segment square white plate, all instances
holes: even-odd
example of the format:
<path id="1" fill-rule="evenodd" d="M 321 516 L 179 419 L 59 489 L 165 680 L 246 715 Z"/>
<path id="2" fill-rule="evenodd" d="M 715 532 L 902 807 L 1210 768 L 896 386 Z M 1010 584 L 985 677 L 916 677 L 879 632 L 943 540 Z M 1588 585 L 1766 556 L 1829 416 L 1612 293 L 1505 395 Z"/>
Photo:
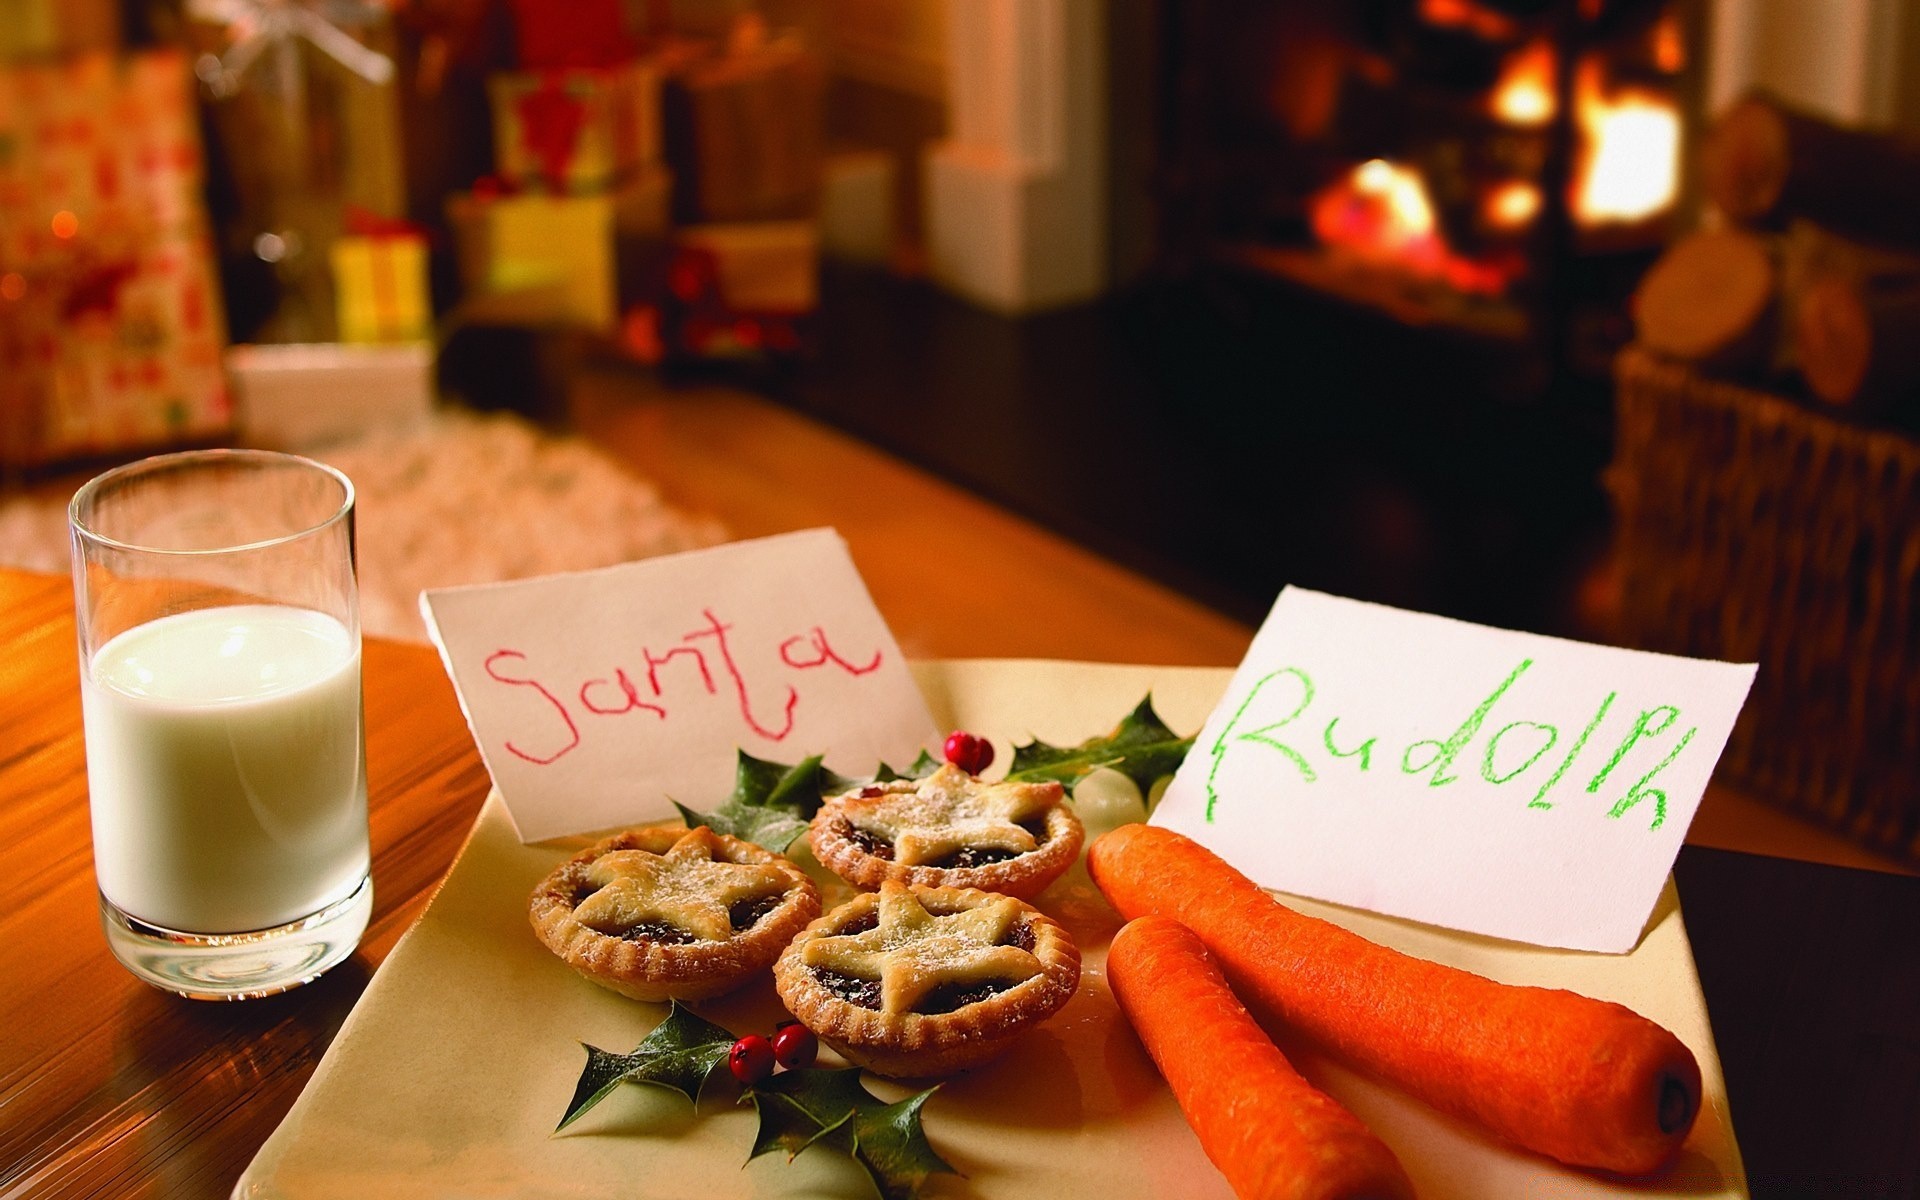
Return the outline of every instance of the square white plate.
<path id="1" fill-rule="evenodd" d="M 525 912 L 529 892 L 576 844 L 520 845 L 497 794 L 491 797 L 439 895 L 378 971 L 300 1098 L 236 1186 L 235 1196 L 259 1198 L 419 1196 L 504 1197 L 869 1197 L 864 1174 L 831 1151 L 810 1150 L 790 1165 L 775 1153 L 742 1167 L 756 1127 L 752 1110 L 733 1107 L 731 1079 L 717 1079 L 696 1110 L 662 1089 L 624 1086 L 562 1135 L 551 1136 L 585 1060 L 580 1042 L 627 1052 L 664 1016 L 665 1006 L 632 1002 L 582 980 L 533 938 Z M 928 1138 L 966 1178 L 936 1180 L 931 1196 L 1132 1198 L 1230 1196 L 1113 1001 L 1104 979 L 1105 945 L 1119 922 L 1078 866 L 1038 902 L 1073 931 L 1085 958 L 1081 989 L 1068 1006 L 999 1061 L 948 1081 L 924 1110 Z M 1675 1032 L 1698 1056 L 1705 1084 L 1704 1111 L 1678 1163 L 1660 1178 L 1630 1182 L 1577 1171 L 1500 1145 L 1386 1087 L 1289 1045 L 1299 1069 L 1357 1113 L 1398 1155 L 1425 1200 L 1496 1200 L 1501 1197 L 1746 1197 L 1717 1054 L 1672 882 L 1634 953 L 1612 956 L 1530 948 L 1300 900 L 1288 902 L 1404 951 L 1509 981 L 1560 987 L 1624 1003 Z M 1104 732 L 1147 692 L 1173 729 L 1197 730 L 1230 678 L 1227 670 L 967 660 L 916 665 L 916 675 L 940 728 L 964 728 L 993 737 L 1004 765 L 1011 743 L 1035 736 L 1064 745 Z M 769 1031 L 783 1013 L 768 980 L 699 1007 L 702 1015 L 738 1032 Z M 848 893 L 801 853 L 800 861 L 825 881 L 829 907 Z M 892 1100 L 909 1090 L 878 1080 L 873 1089 Z"/>

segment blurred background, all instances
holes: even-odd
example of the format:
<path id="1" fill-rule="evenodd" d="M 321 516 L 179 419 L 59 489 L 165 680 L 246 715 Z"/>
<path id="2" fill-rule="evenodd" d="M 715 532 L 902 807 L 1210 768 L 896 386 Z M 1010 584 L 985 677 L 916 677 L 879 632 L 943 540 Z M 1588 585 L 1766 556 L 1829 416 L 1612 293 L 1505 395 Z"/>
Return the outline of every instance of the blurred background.
<path id="1" fill-rule="evenodd" d="M 417 587 L 617 561 L 757 531 L 683 507 L 648 476 L 670 465 L 630 413 L 677 395 L 715 415 L 706 440 L 776 439 L 792 417 L 845 434 L 1246 624 L 1288 583 L 1501 625 L 1764 663 L 1752 713 L 1727 755 L 1736 776 L 1889 846 L 1912 846 L 1920 819 L 1894 799 L 1920 791 L 1920 622 L 1908 599 L 1920 559 L 1920 10 L 1891 0 L 0 0 L 0 555 L 63 571 L 60 504 L 92 468 L 174 445 L 241 443 L 313 451 L 347 467 L 386 516 L 367 538 L 374 630 L 407 637 Z M 938 525 L 907 534 L 940 552 Z"/>

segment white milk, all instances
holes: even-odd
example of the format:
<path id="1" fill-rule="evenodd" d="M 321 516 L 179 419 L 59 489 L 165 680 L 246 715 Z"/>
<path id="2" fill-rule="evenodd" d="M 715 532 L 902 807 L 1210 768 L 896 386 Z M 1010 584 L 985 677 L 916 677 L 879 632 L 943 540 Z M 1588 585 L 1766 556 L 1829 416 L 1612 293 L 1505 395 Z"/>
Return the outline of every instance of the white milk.
<path id="1" fill-rule="evenodd" d="M 181 932 L 226 933 L 262 929 L 299 919 L 352 893 L 369 870 L 369 856 L 358 643 L 341 623 L 317 611 L 275 606 L 232 606 L 173 615 L 132 628 L 98 649 L 82 686 L 96 874 L 102 891 L 121 910 L 146 923 Z"/>

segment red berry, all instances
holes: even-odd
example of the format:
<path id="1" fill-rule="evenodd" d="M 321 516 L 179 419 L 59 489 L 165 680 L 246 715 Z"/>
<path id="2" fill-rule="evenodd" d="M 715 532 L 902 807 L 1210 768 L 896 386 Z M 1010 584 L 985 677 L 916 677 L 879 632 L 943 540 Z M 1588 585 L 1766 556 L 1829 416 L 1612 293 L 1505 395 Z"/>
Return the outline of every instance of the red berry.
<path id="1" fill-rule="evenodd" d="M 775 1052 L 767 1038 L 756 1034 L 749 1034 L 737 1040 L 730 1049 L 728 1061 L 730 1071 L 741 1084 L 750 1085 L 762 1082 L 772 1075 L 775 1065 Z"/>
<path id="2" fill-rule="evenodd" d="M 944 754 L 946 761 L 971 775 L 977 775 L 987 769 L 993 761 L 995 752 L 992 744 L 989 740 L 964 731 L 955 731 L 949 735 L 944 745 Z"/>
<path id="3" fill-rule="evenodd" d="M 810 1066 L 815 1060 L 818 1050 L 818 1040 L 809 1028 L 796 1022 L 788 1022 L 780 1025 L 776 1030 L 772 1040 L 772 1053 L 781 1066 L 791 1070 Z"/>

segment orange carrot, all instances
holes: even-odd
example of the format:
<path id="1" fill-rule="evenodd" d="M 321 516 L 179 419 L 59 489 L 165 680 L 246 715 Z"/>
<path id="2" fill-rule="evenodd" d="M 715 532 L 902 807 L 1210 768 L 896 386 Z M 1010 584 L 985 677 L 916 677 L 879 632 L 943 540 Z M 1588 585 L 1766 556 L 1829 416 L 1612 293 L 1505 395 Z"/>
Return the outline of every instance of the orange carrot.
<path id="1" fill-rule="evenodd" d="M 1126 925 L 1114 938 L 1107 959 L 1107 975 L 1115 997 L 1169 1085 L 1202 1146 L 1242 1200 L 1412 1200 L 1413 1188 L 1393 1153 L 1354 1115 L 1301 1078 L 1233 994 L 1198 939 L 1176 921 L 1148 916 Z"/>
<path id="2" fill-rule="evenodd" d="M 1192 930 L 1214 955 L 1234 989 L 1256 1012 L 1286 1024 L 1362 1068 L 1444 1111 L 1478 1124 L 1501 1138 L 1567 1163 L 1629 1174 L 1649 1174 L 1673 1159 L 1700 1109 L 1701 1075 L 1691 1052 L 1667 1030 L 1622 1006 L 1555 989 L 1513 986 L 1399 953 L 1329 923 L 1289 910 L 1204 847 L 1173 831 L 1131 824 L 1104 835 L 1088 851 L 1091 874 L 1109 901 L 1127 918 L 1151 914 L 1173 917 Z"/>

